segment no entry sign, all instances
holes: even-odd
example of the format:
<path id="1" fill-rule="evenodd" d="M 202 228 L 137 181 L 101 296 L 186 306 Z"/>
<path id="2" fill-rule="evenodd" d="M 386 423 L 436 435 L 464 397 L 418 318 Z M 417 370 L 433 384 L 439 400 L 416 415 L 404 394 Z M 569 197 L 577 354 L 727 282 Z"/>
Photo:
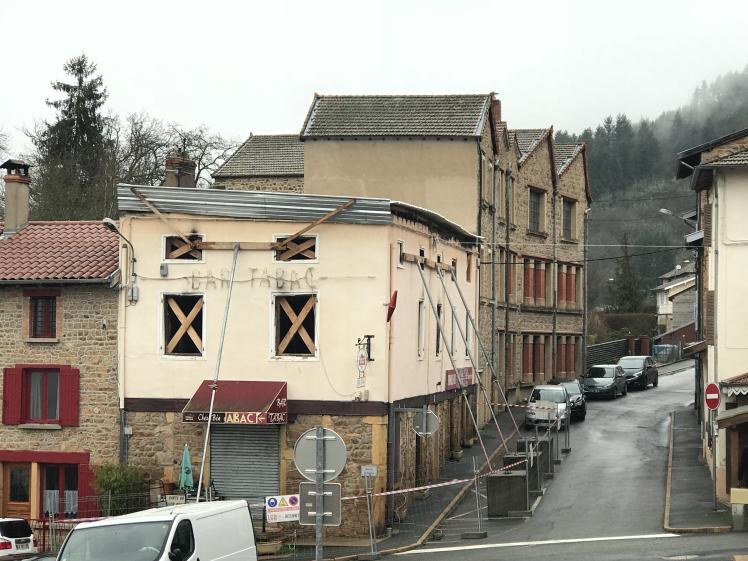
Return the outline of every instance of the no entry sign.
<path id="1" fill-rule="evenodd" d="M 711 383 L 706 386 L 705 392 L 705 403 L 707 407 L 711 410 L 715 410 L 719 407 L 720 401 L 720 391 L 718 387 L 715 383 Z"/>

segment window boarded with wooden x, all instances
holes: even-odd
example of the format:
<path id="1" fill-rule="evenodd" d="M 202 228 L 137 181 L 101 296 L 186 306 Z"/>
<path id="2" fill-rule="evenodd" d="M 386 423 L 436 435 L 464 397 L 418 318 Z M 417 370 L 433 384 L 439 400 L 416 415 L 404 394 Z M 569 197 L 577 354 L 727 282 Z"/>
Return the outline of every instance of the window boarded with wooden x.
<path id="1" fill-rule="evenodd" d="M 300 295 L 280 295 L 275 298 L 276 329 L 276 356 L 313 356 L 316 352 L 316 296 L 312 294 L 304 294 Z"/>
<path id="2" fill-rule="evenodd" d="M 196 249 L 179 236 L 167 236 L 165 242 L 165 251 L 164 260 L 202 260 L 202 250 Z M 204 240 L 202 235 L 193 234 L 186 237 L 191 242 L 195 242 Z"/>
<path id="3" fill-rule="evenodd" d="M 304 261 L 315 260 L 317 257 L 317 236 L 300 236 L 290 241 L 285 243 L 286 238 L 277 238 L 277 243 L 284 244 L 283 248 L 276 250 L 275 257 L 275 261 Z"/>
<path id="4" fill-rule="evenodd" d="M 202 334 L 203 330 L 203 309 L 204 301 L 202 295 L 165 295 L 164 300 L 165 355 L 201 356 L 203 352 Z"/>

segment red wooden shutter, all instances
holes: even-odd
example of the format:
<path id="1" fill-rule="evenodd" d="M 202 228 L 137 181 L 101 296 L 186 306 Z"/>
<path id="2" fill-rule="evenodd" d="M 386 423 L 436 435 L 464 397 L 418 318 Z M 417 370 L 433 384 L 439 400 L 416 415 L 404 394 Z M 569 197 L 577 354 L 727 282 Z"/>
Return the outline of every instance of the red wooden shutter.
<path id="1" fill-rule="evenodd" d="M 3 413 L 2 417 L 4 425 L 15 425 L 20 424 L 21 420 L 22 394 L 22 369 L 18 368 L 5 368 L 3 371 Z"/>
<path id="2" fill-rule="evenodd" d="M 703 245 L 706 247 L 710 247 L 712 244 L 712 203 L 707 202 L 704 207 L 702 213 L 702 228 L 704 237 L 703 238 Z"/>
<path id="3" fill-rule="evenodd" d="M 78 464 L 78 499 L 79 509 L 78 516 L 82 518 L 94 518 L 99 517 L 98 501 L 95 497 L 95 491 L 93 485 L 95 476 L 91 468 L 88 464 Z"/>
<path id="4" fill-rule="evenodd" d="M 703 335 L 708 345 L 714 345 L 715 319 L 715 292 L 710 290 L 711 291 L 707 291 L 705 305 L 705 312 L 703 320 Z"/>
<path id="5" fill-rule="evenodd" d="M 79 370 L 71 367 L 60 367 L 60 411 L 59 418 L 61 426 L 78 426 L 79 422 Z"/>

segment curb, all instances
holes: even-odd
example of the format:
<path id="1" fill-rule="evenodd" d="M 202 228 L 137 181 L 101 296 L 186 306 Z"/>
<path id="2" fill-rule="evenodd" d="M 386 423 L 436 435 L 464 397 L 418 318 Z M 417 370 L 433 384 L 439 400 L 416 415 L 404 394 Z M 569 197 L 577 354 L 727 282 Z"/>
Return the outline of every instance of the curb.
<path id="1" fill-rule="evenodd" d="M 733 529 L 729 526 L 715 526 L 693 527 L 674 527 L 670 526 L 670 508 L 671 496 L 672 474 L 672 464 L 674 436 L 674 413 L 670 412 L 670 423 L 667 470 L 665 497 L 663 520 L 663 528 L 666 532 L 682 534 L 710 534 L 727 533 Z"/>

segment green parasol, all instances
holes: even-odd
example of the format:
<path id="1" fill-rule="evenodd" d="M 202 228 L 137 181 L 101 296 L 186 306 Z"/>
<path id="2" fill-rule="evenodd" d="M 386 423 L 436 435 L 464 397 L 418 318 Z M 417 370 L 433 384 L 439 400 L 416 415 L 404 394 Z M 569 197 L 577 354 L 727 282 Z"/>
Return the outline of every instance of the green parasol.
<path id="1" fill-rule="evenodd" d="M 194 486 L 192 465 L 188 447 L 185 443 L 183 450 L 182 462 L 179 480 L 179 489 L 184 490 L 192 490 Z"/>

